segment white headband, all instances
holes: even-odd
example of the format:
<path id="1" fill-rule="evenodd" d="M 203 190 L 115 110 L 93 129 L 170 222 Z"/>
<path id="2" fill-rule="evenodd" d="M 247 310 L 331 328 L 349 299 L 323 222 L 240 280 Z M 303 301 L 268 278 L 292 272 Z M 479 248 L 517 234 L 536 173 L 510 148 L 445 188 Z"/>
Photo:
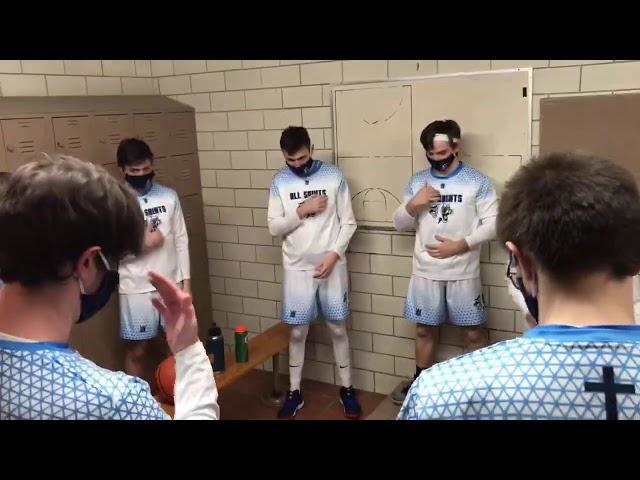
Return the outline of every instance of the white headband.
<path id="1" fill-rule="evenodd" d="M 451 141 L 455 143 L 459 142 L 457 138 L 454 138 L 450 141 L 449 135 L 441 133 L 438 133 L 434 135 L 433 141 L 445 141 L 451 143 Z"/>

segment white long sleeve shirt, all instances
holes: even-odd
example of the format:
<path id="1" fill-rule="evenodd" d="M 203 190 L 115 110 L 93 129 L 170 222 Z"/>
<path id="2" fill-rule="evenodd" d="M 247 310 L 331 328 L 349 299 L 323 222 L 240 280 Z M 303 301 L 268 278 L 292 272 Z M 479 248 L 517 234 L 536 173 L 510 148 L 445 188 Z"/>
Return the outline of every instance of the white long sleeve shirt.
<path id="1" fill-rule="evenodd" d="M 275 174 L 271 185 L 267 216 L 269 232 L 274 236 L 283 236 L 283 268 L 293 270 L 314 270 L 320 263 L 325 255 L 331 251 L 336 252 L 339 256 L 338 264 L 345 263 L 345 252 L 357 226 L 351 203 L 351 196 L 347 182 L 342 173 L 337 167 L 314 159 L 314 163 L 307 177 L 299 177 L 286 166 Z M 327 208 L 322 212 L 303 219 L 298 218 L 297 207 L 307 198 L 314 195 L 323 195 L 327 197 Z"/>
<path id="2" fill-rule="evenodd" d="M 148 271 L 153 270 L 172 279 L 177 283 L 190 278 L 189 239 L 178 194 L 172 189 L 154 182 L 150 190 L 145 195 L 138 195 L 138 200 L 146 221 L 157 227 L 164 237 L 164 244 L 160 247 L 136 257 L 130 256 L 122 260 L 119 265 L 119 273 L 120 277 L 119 290 L 120 294 L 136 294 L 156 291 L 148 279 Z"/>
<path id="3" fill-rule="evenodd" d="M 435 176 L 431 168 L 418 172 L 412 176 L 405 188 L 404 201 L 395 212 L 393 218 L 395 228 L 399 231 L 416 231 L 412 274 L 434 280 L 462 280 L 480 277 L 480 252 L 481 244 L 495 238 L 495 220 L 497 215 L 498 203 L 495 190 L 489 178 L 477 170 L 461 162 L 455 171 L 446 176 Z M 444 259 L 433 258 L 426 250 L 426 245 L 440 243 L 435 239 L 435 234 L 454 240 L 465 238 L 470 248 L 467 252 Z M 406 210 L 407 202 L 427 183 L 440 192 L 441 196 L 440 201 L 421 211 L 417 218 L 412 217 Z"/>

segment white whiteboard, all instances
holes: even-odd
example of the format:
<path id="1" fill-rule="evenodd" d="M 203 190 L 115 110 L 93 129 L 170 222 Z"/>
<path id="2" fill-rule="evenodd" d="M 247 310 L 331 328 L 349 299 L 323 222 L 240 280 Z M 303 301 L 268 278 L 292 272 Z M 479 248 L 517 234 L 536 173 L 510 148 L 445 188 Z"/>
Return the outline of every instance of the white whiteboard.
<path id="1" fill-rule="evenodd" d="M 419 140 L 420 133 L 428 123 L 440 119 L 455 119 L 462 128 L 461 159 L 491 177 L 499 196 L 505 182 L 529 155 L 531 148 L 531 69 L 510 70 L 435 76 L 395 81 L 337 86 L 333 88 L 334 130 L 336 162 L 347 178 L 352 194 L 353 207 L 359 226 L 375 229 L 392 229 L 392 213 L 402 203 L 404 186 L 412 174 L 428 167 L 424 150 Z"/>

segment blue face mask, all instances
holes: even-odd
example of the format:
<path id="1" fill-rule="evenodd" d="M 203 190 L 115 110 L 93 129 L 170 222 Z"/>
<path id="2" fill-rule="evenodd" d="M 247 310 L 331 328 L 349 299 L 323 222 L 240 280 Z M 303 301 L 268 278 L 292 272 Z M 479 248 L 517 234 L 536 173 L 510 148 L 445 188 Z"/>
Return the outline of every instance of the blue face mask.
<path id="1" fill-rule="evenodd" d="M 112 271 L 107 261 L 102 252 L 98 253 L 106 269 L 106 272 L 101 283 L 96 292 L 92 294 L 88 294 L 84 292 L 84 288 L 80 280 L 81 296 L 81 310 L 80 315 L 76 323 L 84 322 L 93 316 L 105 306 L 109 301 L 119 282 L 119 275 L 117 271 Z"/>
<path id="2" fill-rule="evenodd" d="M 507 270 L 507 276 L 513 284 L 515 288 L 519 290 L 523 296 L 526 305 L 529 312 L 536 322 L 538 324 L 538 316 L 539 312 L 538 307 L 538 299 L 526 291 L 522 277 L 518 275 L 518 273 L 512 265 L 514 261 L 514 256 L 511 252 Z"/>

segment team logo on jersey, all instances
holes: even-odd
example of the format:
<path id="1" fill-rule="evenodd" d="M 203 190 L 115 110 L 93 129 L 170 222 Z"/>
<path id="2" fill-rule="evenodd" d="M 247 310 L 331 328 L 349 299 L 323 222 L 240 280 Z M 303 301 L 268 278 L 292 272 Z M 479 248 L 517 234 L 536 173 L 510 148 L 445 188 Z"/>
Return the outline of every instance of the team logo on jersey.
<path id="1" fill-rule="evenodd" d="M 418 307 L 415 311 L 415 315 L 417 316 L 421 316 L 422 312 L 423 311 L 419 308 Z"/>
<path id="2" fill-rule="evenodd" d="M 296 316 L 296 312 L 295 310 L 291 310 L 290 313 L 290 318 L 295 318 Z"/>
<path id="3" fill-rule="evenodd" d="M 482 295 L 479 295 L 475 298 L 473 306 L 480 310 L 484 309 L 484 303 Z"/>
<path id="4" fill-rule="evenodd" d="M 149 221 L 151 225 L 151 229 L 155 231 L 155 229 L 156 231 L 162 222 L 158 217 L 151 217 L 149 220 Z"/>
<path id="5" fill-rule="evenodd" d="M 346 303 L 348 298 L 348 294 L 346 291 L 343 296 L 343 303 Z"/>
<path id="6" fill-rule="evenodd" d="M 437 217 L 438 211 L 438 205 L 436 204 L 432 204 L 429 210 L 429 214 L 435 219 Z"/>
<path id="7" fill-rule="evenodd" d="M 454 212 L 452 208 L 447 204 L 443 204 L 440 209 L 440 218 L 438 219 L 438 223 L 447 223 L 448 221 L 449 216 L 453 214 Z"/>

